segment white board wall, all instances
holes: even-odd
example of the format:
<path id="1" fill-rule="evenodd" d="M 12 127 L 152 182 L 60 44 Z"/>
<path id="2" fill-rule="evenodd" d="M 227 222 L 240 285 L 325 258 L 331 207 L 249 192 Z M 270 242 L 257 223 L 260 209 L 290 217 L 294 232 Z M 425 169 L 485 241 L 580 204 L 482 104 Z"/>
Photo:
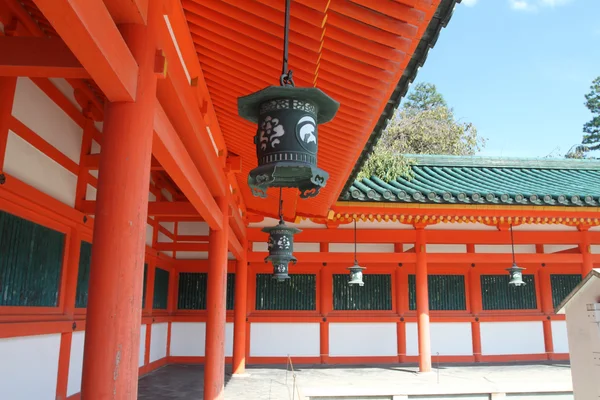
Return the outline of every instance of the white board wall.
<path id="1" fill-rule="evenodd" d="M 159 323 L 155 324 L 152 324 L 151 329 L 150 354 L 149 361 L 152 362 L 159 360 L 167 356 L 167 349 L 168 323 Z"/>
<path id="2" fill-rule="evenodd" d="M 293 357 L 304 356 L 320 356 L 320 330 L 319 323 L 252 323 L 250 327 L 250 356 L 255 357 L 285 357 L 289 355 Z"/>
<path id="3" fill-rule="evenodd" d="M 57 377 L 61 335 L 57 334 L 0 339 L 0 387 L 6 399 L 17 400 L 54 400 L 56 396 Z"/>
<path id="4" fill-rule="evenodd" d="M 329 355 L 333 357 L 338 356 L 398 356 L 397 339 L 397 323 L 329 323 Z"/>
<path id="5" fill-rule="evenodd" d="M 170 356 L 205 356 L 206 323 L 202 322 L 191 322 L 187 323 L 172 323 L 171 332 Z M 233 353 L 233 323 L 226 323 L 225 336 L 225 356 L 230 357 Z"/>
<path id="6" fill-rule="evenodd" d="M 484 322 L 480 323 L 482 355 L 507 355 L 530 354 L 540 354 L 545 353 L 545 349 L 543 329 L 543 323 L 540 321 L 529 321 L 525 322 Z"/>

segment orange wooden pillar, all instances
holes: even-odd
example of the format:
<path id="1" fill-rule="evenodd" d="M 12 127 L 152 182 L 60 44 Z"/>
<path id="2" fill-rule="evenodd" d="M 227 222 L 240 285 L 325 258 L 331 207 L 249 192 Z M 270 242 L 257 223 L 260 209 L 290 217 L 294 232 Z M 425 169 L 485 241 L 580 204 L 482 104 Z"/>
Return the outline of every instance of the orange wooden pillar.
<path id="1" fill-rule="evenodd" d="M 121 25 L 121 32 L 139 66 L 136 101 L 132 103 L 109 103 L 106 108 L 100 161 L 90 280 L 83 365 L 81 398 L 88 400 L 103 399 L 137 399 L 138 377 L 138 366 L 144 258 L 154 114 L 156 102 L 156 78 L 154 71 L 156 48 L 151 29 L 144 25 Z"/>
<path id="2" fill-rule="evenodd" d="M 228 253 L 228 225 L 229 211 L 228 198 L 224 196 L 216 199 L 223 216 L 222 229 L 218 231 L 210 230 L 209 237 L 209 263 L 207 297 L 207 313 L 205 351 L 204 382 L 204 400 L 224 399 L 225 341 L 226 307 L 226 288 Z"/>
<path id="3" fill-rule="evenodd" d="M 233 361 L 233 374 L 243 374 L 245 371 L 246 357 L 246 327 L 247 305 L 248 268 L 247 257 L 247 244 L 245 242 L 242 256 L 237 262 L 236 266 L 235 283 L 234 325 Z"/>
<path id="4" fill-rule="evenodd" d="M 552 330 L 551 317 L 554 313 L 554 308 L 552 294 L 550 273 L 543 263 L 542 267 L 538 269 L 538 275 L 537 279 L 540 287 L 540 297 L 541 311 L 546 317 L 543 321 L 543 330 L 546 356 L 550 360 L 554 359 L 553 337 Z M 539 243 L 536 247 L 536 253 L 544 254 L 544 246 Z"/>
<path id="5" fill-rule="evenodd" d="M 469 274 L 469 290 L 470 310 L 474 320 L 471 322 L 472 340 L 472 345 L 474 360 L 476 362 L 480 362 L 482 350 L 481 343 L 481 328 L 479 320 L 479 315 L 482 310 L 482 299 L 480 273 L 477 269 L 475 264 L 472 264 Z M 475 253 L 475 248 L 474 244 L 467 244 L 467 253 L 471 254 Z"/>
<path id="6" fill-rule="evenodd" d="M 423 227 L 417 227 L 417 239 L 415 249 L 417 255 L 416 276 L 416 302 L 417 312 L 418 334 L 419 362 L 419 372 L 431 372 L 431 354 L 430 331 L 429 309 L 428 296 L 428 278 L 426 248 L 426 234 Z"/>
<path id="7" fill-rule="evenodd" d="M 4 163 L 10 121 L 12 117 L 12 110 L 16 86 L 17 78 L 11 77 L 0 77 L 0 172 L 2 172 Z"/>
<path id="8" fill-rule="evenodd" d="M 324 262 L 319 272 L 319 282 L 320 296 L 319 311 L 321 315 L 320 330 L 320 358 L 322 364 L 327 364 L 329 359 L 329 322 L 327 321 L 327 317 L 333 306 L 332 292 L 333 288 L 332 275 L 331 271 L 327 270 L 327 266 Z M 329 243 L 320 243 L 320 253 L 329 252 Z"/>
<path id="9" fill-rule="evenodd" d="M 588 227 L 586 226 L 580 226 L 579 229 L 581 233 L 581 239 L 579 247 L 583 257 L 582 273 L 583 277 L 587 276 L 593 269 L 593 265 Z"/>
<path id="10" fill-rule="evenodd" d="M 408 283 L 408 275 L 400 263 L 395 271 L 396 287 L 395 299 L 396 303 L 396 312 L 401 316 L 397 324 L 397 338 L 398 362 L 402 363 L 406 362 L 406 323 L 404 320 L 404 314 L 409 310 L 408 299 L 409 286 Z M 403 243 L 394 243 L 394 249 L 395 253 L 403 253 Z"/>

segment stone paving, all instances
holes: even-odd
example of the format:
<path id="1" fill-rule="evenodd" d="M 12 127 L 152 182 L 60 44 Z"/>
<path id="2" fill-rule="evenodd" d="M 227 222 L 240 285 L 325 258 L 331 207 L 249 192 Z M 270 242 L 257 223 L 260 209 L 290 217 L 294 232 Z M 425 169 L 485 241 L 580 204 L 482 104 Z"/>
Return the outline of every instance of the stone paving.
<path id="1" fill-rule="evenodd" d="M 296 366 L 296 381 L 299 389 L 292 396 L 293 374 L 278 366 L 269 367 L 263 366 L 249 367 L 245 375 L 232 377 L 228 369 L 226 376 L 225 399 L 259 400 L 275 400 L 302 399 L 306 396 L 346 396 L 385 395 L 389 396 L 403 394 L 409 395 L 477 393 L 572 392 L 570 366 L 562 363 L 544 364 L 490 365 L 461 366 L 453 365 L 442 365 L 429 374 L 417 374 L 417 367 L 388 365 L 382 366 Z M 197 400 L 202 399 L 202 387 L 203 371 L 201 366 L 193 365 L 171 365 L 162 368 L 140 379 L 139 388 L 139 399 L 150 400 L 192 399 Z"/>

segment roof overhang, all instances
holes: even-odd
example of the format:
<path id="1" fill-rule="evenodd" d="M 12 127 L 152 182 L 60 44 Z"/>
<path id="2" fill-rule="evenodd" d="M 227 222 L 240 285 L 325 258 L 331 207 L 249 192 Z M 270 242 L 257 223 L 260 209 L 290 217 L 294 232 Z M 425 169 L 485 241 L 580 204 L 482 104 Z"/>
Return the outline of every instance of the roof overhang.
<path id="1" fill-rule="evenodd" d="M 556 314 L 565 314 L 567 305 L 573 300 L 580 294 L 586 291 L 591 286 L 599 283 L 598 279 L 600 279 L 600 269 L 593 269 L 571 292 L 556 308 L 555 311 Z"/>

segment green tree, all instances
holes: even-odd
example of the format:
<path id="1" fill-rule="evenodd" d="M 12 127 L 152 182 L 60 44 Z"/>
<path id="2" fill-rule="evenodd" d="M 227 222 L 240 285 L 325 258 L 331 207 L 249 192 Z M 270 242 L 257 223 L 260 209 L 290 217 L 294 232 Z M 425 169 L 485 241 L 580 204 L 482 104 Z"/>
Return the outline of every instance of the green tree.
<path id="1" fill-rule="evenodd" d="M 600 149 L 600 77 L 597 77 L 592 83 L 589 93 L 585 95 L 586 101 L 584 104 L 589 109 L 593 116 L 591 120 L 584 124 L 583 130 L 584 134 L 583 139 L 583 144 L 590 150 L 596 150 Z"/>
<path id="2" fill-rule="evenodd" d="M 388 181 L 400 176 L 411 178 L 411 167 L 412 161 L 403 155 L 407 154 L 434 154 L 457 155 L 472 155 L 479 151 L 485 144 L 485 140 L 477 135 L 477 131 L 473 124 L 461 122 L 456 120 L 452 110 L 433 84 L 421 83 L 415 86 L 412 92 L 408 95 L 404 104 L 394 115 L 358 176 L 359 179 L 375 176 Z"/>

